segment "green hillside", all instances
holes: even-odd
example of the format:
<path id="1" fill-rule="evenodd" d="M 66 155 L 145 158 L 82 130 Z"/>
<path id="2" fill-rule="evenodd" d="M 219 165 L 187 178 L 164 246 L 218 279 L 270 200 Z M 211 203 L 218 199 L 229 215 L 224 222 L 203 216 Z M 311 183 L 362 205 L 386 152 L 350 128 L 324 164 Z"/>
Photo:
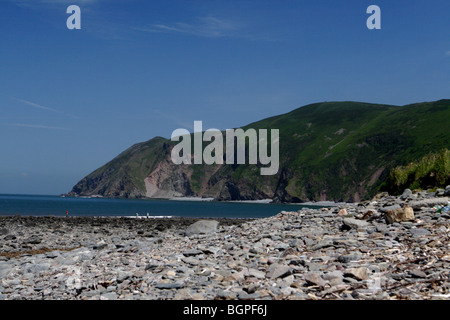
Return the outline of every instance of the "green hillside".
<path id="1" fill-rule="evenodd" d="M 297 202 L 316 200 L 357 201 L 369 198 L 379 191 L 381 186 L 386 187 L 391 170 L 399 166 L 404 166 L 425 156 L 450 147 L 450 100 L 442 100 L 434 102 L 420 103 L 400 107 L 396 106 L 354 102 L 326 102 L 304 106 L 285 114 L 269 118 L 249 124 L 242 129 L 280 129 L 280 168 L 277 174 L 272 176 L 261 176 L 258 165 L 172 165 L 170 159 L 170 150 L 176 143 L 160 137 L 133 146 L 114 159 L 79 182 L 72 190 L 71 195 L 89 195 L 98 194 L 111 197 L 123 197 L 138 198 L 150 195 L 143 180 L 147 179 L 147 187 L 156 188 L 162 194 L 176 192 L 183 195 L 213 197 L 219 200 L 242 200 L 271 198 L 276 201 Z"/>
<path id="2" fill-rule="evenodd" d="M 450 150 L 445 148 L 436 153 L 431 153 L 416 161 L 414 161 L 405 166 L 399 166 L 391 170 L 390 174 L 386 182 L 382 185 L 382 189 L 392 193 L 399 193 L 408 188 L 413 190 L 418 189 L 423 190 L 439 188 L 444 188 L 448 185 L 450 185 Z"/>
<path id="3" fill-rule="evenodd" d="M 163 150 L 168 147 L 168 140 L 160 137 L 156 137 L 146 142 L 135 144 L 108 163 L 93 172 L 83 179 L 73 188 L 72 193 L 89 195 L 94 194 L 103 195 L 109 197 L 125 197 L 138 198 L 143 197 L 142 189 L 145 190 L 144 181 L 145 177 L 153 170 L 159 161 L 163 160 L 164 156 Z"/>

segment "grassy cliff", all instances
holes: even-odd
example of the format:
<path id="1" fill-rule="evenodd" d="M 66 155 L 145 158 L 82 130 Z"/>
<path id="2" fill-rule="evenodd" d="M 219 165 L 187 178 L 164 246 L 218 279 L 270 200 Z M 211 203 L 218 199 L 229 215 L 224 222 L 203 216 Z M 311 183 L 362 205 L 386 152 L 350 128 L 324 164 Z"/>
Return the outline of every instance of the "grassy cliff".
<path id="1" fill-rule="evenodd" d="M 260 176 L 259 165 L 224 165 L 220 166 L 196 165 L 184 165 L 176 167 L 170 162 L 170 150 L 176 143 L 160 137 L 135 145 L 79 182 L 72 191 L 71 195 L 86 195 L 99 194 L 112 197 L 142 197 L 146 195 L 145 178 L 150 177 L 156 188 L 168 190 L 180 179 L 184 182 L 176 187 L 178 193 L 201 196 L 209 196 L 224 200 L 236 200 L 272 198 L 277 201 L 298 202 L 316 200 L 357 201 L 371 197 L 383 187 L 393 183 L 392 176 L 394 168 L 416 162 L 428 155 L 450 147 L 450 99 L 402 106 L 383 105 L 357 102 L 326 102 L 304 106 L 287 113 L 252 123 L 242 129 L 280 129 L 280 168 L 277 174 L 272 176 Z M 397 190 L 407 184 L 399 184 Z"/>

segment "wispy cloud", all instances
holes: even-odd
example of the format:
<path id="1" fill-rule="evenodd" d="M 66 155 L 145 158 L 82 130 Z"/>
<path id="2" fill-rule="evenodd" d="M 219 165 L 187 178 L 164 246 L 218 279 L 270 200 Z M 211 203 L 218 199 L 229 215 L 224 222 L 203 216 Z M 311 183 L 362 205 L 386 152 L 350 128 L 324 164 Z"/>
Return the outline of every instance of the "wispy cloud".
<path id="1" fill-rule="evenodd" d="M 448 51 L 444 54 L 446 54 L 446 56 L 450 57 L 450 51 Z"/>
<path id="2" fill-rule="evenodd" d="M 13 97 L 13 99 L 17 101 L 28 105 L 39 109 L 54 112 L 59 113 L 61 112 L 57 110 L 49 107 L 43 106 L 33 102 L 18 98 Z"/>
<path id="3" fill-rule="evenodd" d="M 8 97 L 18 102 L 32 107 L 38 109 L 50 112 L 62 114 L 71 117 L 76 118 L 76 117 L 65 113 L 60 111 L 56 109 L 41 105 L 27 100 L 14 97 Z M 31 128 L 42 129 L 64 130 L 68 130 L 67 128 L 55 126 L 51 126 L 38 124 L 11 123 L 8 123 L 4 125 L 19 127 Z"/>
<path id="4" fill-rule="evenodd" d="M 206 17 L 200 17 L 193 23 L 185 23 L 179 22 L 171 24 L 153 24 L 149 27 L 132 27 L 134 30 L 153 33 L 178 33 L 192 35 L 202 37 L 206 37 L 215 38 L 229 36 L 237 36 L 242 26 L 239 22 L 226 19 L 221 19 L 211 16 Z"/>
<path id="5" fill-rule="evenodd" d="M 76 118 L 77 119 L 78 117 L 61 111 L 53 108 L 49 107 L 33 102 L 24 99 L 13 97 L 9 97 L 12 99 L 23 104 L 39 109 L 47 111 L 61 114 L 72 118 Z"/>
<path id="6" fill-rule="evenodd" d="M 45 129 L 62 130 L 68 130 L 67 128 L 51 126 L 42 125 L 30 124 L 14 123 L 16 124 L 9 124 L 7 125 L 18 127 L 34 128 L 41 129 Z"/>

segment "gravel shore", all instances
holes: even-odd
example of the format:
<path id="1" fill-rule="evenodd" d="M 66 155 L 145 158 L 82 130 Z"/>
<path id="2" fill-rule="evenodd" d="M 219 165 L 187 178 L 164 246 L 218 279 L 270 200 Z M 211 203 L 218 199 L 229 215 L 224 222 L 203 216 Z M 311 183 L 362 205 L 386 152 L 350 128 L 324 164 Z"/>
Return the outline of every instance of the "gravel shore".
<path id="1" fill-rule="evenodd" d="M 0 217 L 0 299 L 13 300 L 17 299 L 108 300 L 166 299 L 185 300 L 237 299 L 242 300 L 287 299 L 381 300 L 400 299 L 450 299 L 450 213 L 436 211 L 433 207 L 439 204 L 446 205 L 449 200 L 446 190 L 439 193 L 405 193 L 400 197 L 381 195 L 371 201 L 326 208 L 282 212 L 273 217 L 258 219 L 227 219 L 205 220 L 180 218 L 150 219 L 71 217 L 26 217 L 16 216 Z"/>

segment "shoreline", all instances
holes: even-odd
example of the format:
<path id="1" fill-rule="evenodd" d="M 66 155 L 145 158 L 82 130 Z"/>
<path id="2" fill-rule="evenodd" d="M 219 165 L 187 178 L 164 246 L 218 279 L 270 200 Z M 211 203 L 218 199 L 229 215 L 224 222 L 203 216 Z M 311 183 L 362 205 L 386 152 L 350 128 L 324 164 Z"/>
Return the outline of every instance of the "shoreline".
<path id="1" fill-rule="evenodd" d="M 209 217 L 199 216 L 175 216 L 177 215 L 167 216 L 136 216 L 131 215 L 129 216 L 107 216 L 103 215 L 99 216 L 89 215 L 69 215 L 67 218 L 64 214 L 58 215 L 37 215 L 15 214 L 9 214 L 1 215 L 0 213 L 0 221 L 4 218 L 39 218 L 72 219 L 101 219 L 110 220 L 125 219 L 148 220 L 181 220 L 235 220 L 239 221 L 244 220 L 249 220 L 262 219 L 266 217 L 241 217 L 213 216 Z"/>
<path id="2" fill-rule="evenodd" d="M 126 198 L 114 198 L 104 197 L 100 195 L 86 196 L 70 196 L 66 194 L 56 195 L 54 196 L 64 198 L 97 199 L 105 199 L 128 200 L 169 200 L 173 201 L 202 202 L 234 203 L 255 203 L 268 204 L 272 203 L 276 204 L 297 205 L 320 206 L 336 206 L 350 204 L 358 204 L 357 202 L 351 203 L 344 202 L 326 201 L 310 201 L 299 203 L 296 202 L 274 203 L 272 199 L 241 200 L 218 200 L 213 197 L 183 197 L 151 198 L 138 198 L 134 199 Z M 53 196 L 55 195 L 48 195 Z"/>

